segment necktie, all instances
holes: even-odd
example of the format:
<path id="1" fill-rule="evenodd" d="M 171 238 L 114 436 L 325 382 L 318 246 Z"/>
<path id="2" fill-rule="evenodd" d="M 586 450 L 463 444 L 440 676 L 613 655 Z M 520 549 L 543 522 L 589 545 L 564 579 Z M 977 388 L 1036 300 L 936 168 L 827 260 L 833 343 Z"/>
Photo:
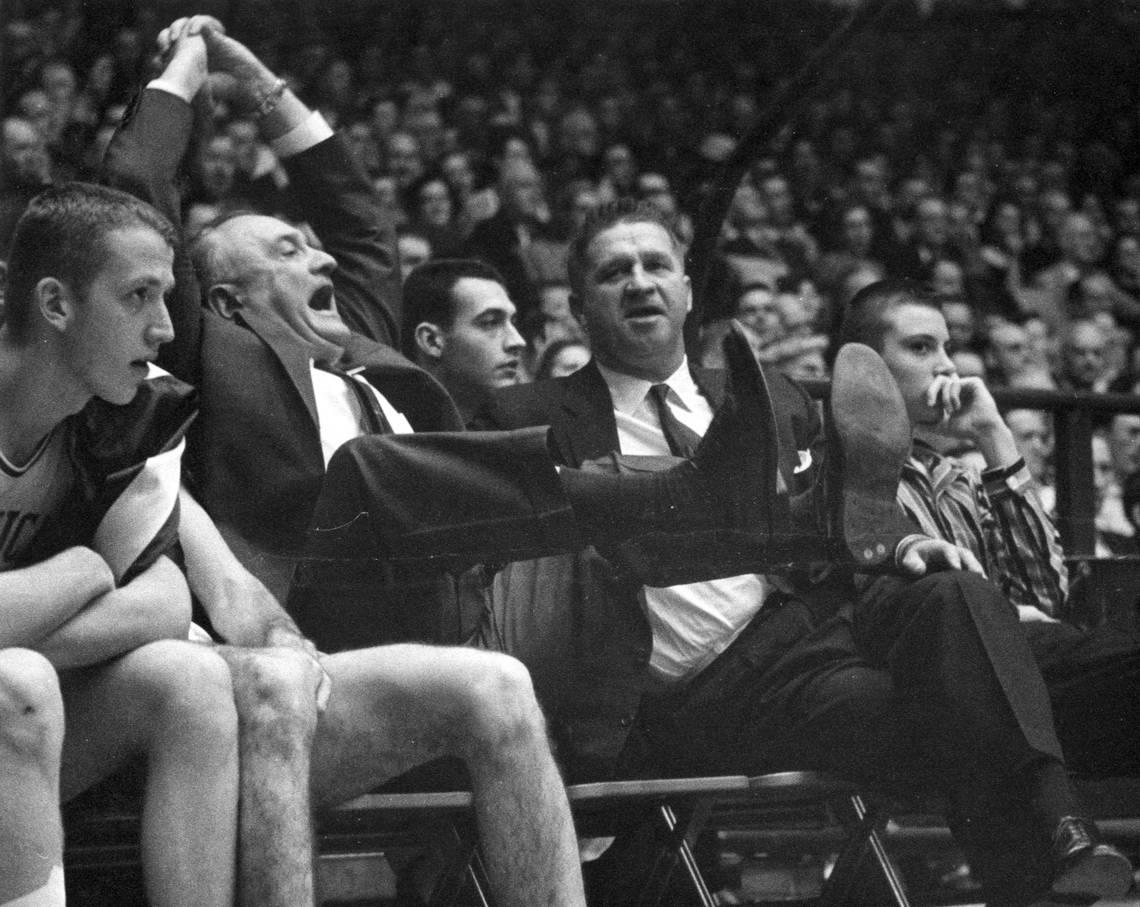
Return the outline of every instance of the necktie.
<path id="1" fill-rule="evenodd" d="M 316 367 L 340 378 L 347 383 L 355 397 L 364 419 L 367 432 L 373 434 L 394 434 L 393 429 L 384 414 L 376 397 L 369 388 L 363 386 L 360 381 L 341 369 L 326 363 L 315 363 Z"/>
<path id="2" fill-rule="evenodd" d="M 671 453 L 676 457 L 691 458 L 700 442 L 700 436 L 676 418 L 667 402 L 669 387 L 665 384 L 657 384 L 650 388 L 649 395 L 657 412 L 661 428 Z"/>

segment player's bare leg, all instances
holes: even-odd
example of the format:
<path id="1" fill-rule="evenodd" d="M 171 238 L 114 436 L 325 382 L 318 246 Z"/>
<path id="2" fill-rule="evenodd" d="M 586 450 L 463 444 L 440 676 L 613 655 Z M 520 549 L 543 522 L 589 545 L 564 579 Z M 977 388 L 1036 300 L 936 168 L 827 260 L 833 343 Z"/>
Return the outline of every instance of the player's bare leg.
<path id="1" fill-rule="evenodd" d="M 0 650 L 0 904 L 17 904 L 28 907 L 62 907 L 64 900 L 62 857 L 62 835 L 59 820 L 59 780 L 58 771 L 63 734 L 63 708 L 55 672 L 44 657 L 25 649 Z"/>
<path id="2" fill-rule="evenodd" d="M 147 761 L 147 776 L 142 825 L 143 867 L 149 901 L 160 907 L 201 907 L 233 904 L 238 792 L 237 721 L 229 672 L 224 661 L 210 647 L 174 640 L 149 643 L 99 667 L 65 672 L 60 676 L 67 722 L 61 768 L 62 798 L 69 799 L 141 754 Z"/>
<path id="3" fill-rule="evenodd" d="M 400 645 L 335 654 L 322 660 L 332 680 L 332 696 L 318 723 L 313 755 L 313 796 L 318 805 L 339 803 L 417 765 L 444 755 L 463 758 L 472 779 L 477 822 L 496 902 L 508 907 L 585 904 L 577 844 L 562 780 L 550 752 L 544 723 L 526 668 L 508 656 L 471 649 Z"/>
<path id="4" fill-rule="evenodd" d="M 318 670 L 315 662 L 302 652 L 288 648 L 256 649 L 222 647 L 218 650 L 230 665 L 239 720 L 241 772 L 240 788 L 239 877 L 240 902 L 249 907 L 297 907 L 315 902 L 313 833 L 309 791 L 311 745 L 318 715 L 314 695 Z"/>

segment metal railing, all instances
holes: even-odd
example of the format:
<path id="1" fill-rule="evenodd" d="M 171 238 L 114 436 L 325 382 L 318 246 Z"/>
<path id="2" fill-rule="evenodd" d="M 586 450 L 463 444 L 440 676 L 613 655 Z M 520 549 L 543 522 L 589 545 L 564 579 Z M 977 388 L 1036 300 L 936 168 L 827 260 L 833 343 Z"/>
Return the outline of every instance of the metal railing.
<path id="1" fill-rule="evenodd" d="M 1055 440 L 1054 464 L 1055 468 L 1057 522 L 1065 554 L 1071 557 L 1092 557 L 1095 553 L 1096 496 L 1094 489 L 1091 437 L 1097 416 L 1108 418 L 1117 413 L 1140 413 L 1140 395 L 1002 388 L 992 390 L 995 401 L 1002 410 L 1029 409 L 1048 412 L 1052 415 Z M 830 385 L 828 381 L 805 381 L 800 382 L 815 399 L 826 397 Z"/>

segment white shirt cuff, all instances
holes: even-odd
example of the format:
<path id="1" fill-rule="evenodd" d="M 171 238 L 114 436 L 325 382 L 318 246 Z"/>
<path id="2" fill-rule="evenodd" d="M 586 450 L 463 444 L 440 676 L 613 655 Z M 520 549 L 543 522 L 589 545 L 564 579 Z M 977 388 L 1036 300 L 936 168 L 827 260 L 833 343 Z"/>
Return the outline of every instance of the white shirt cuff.
<path id="1" fill-rule="evenodd" d="M 272 140 L 269 144 L 274 153 L 280 158 L 287 158 L 300 153 L 329 138 L 333 135 L 333 130 L 319 112 L 313 111 L 303 122 L 284 134 Z"/>
<path id="2" fill-rule="evenodd" d="M 160 90 L 180 98 L 188 104 L 192 103 L 193 97 L 185 94 L 181 86 L 171 80 L 167 80 L 160 77 L 152 80 L 147 84 L 146 88 Z"/>

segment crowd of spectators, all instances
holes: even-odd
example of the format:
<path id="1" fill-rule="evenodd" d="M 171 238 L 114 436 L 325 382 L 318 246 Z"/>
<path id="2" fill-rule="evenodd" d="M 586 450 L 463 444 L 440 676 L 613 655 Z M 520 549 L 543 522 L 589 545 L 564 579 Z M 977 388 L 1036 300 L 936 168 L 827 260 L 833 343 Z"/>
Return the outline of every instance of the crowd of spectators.
<path id="1" fill-rule="evenodd" d="M 818 90 L 804 96 L 750 167 L 723 219 L 712 275 L 696 300 L 703 360 L 714 365 L 730 316 L 744 323 L 759 359 L 802 377 L 824 377 L 838 313 L 857 289 L 885 275 L 931 284 L 944 302 L 960 373 L 983 375 L 991 386 L 1132 392 L 1140 380 L 1140 147 L 1135 86 L 1136 24 L 1113 4 L 1038 5 L 903 4 L 859 38 L 850 54 L 823 64 Z M 399 227 L 403 273 L 428 258 L 476 257 L 497 268 L 517 309 L 527 375 L 558 373 L 583 359 L 588 343 L 570 308 L 565 267 L 568 236 L 589 209 L 619 196 L 648 200 L 676 216 L 690 237 L 722 165 L 759 120 L 767 97 L 802 68 L 844 13 L 818 3 L 607 3 L 604 8 L 560 3 L 295 3 L 217 3 L 220 13 L 345 137 Z M 13 4 L 4 23 L 3 119 L 0 125 L 0 249 L 32 194 L 51 181 L 95 177 L 103 150 L 151 62 L 147 50 L 169 4 Z M 218 102 L 199 113 L 214 128 L 194 148 L 187 168 L 186 221 L 190 229 L 236 207 L 287 213 L 284 172 L 250 120 Z M 1101 517 L 1104 545 L 1118 552 L 1136 548 L 1123 490 L 1134 468 L 1119 439 L 1139 417 L 1118 416 L 1103 434 L 1114 464 Z M 1049 485 L 1047 452 L 1039 476 Z"/>

